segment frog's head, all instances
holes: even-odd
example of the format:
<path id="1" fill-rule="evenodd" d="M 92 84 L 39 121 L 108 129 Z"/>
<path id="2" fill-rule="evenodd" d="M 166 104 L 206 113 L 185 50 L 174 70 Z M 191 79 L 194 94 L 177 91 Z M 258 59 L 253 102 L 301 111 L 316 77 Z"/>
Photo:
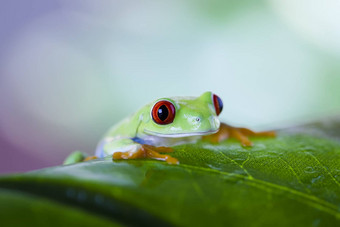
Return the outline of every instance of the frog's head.
<path id="1" fill-rule="evenodd" d="M 147 106 L 150 112 L 144 121 L 143 130 L 146 134 L 164 137 L 181 137 L 212 134 L 218 131 L 220 123 L 218 116 L 222 110 L 223 106 L 222 100 L 216 95 L 211 92 L 206 92 L 198 97 L 181 97 L 165 98 L 159 99 Z"/>

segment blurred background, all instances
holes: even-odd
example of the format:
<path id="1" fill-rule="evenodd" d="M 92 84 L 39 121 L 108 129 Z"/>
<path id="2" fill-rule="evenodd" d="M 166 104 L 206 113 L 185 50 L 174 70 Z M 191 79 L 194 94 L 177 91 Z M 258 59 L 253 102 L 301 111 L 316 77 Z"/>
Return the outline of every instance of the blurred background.
<path id="1" fill-rule="evenodd" d="M 220 119 L 236 126 L 245 126 L 259 130 L 291 126 L 340 113 L 340 0 L 313 1 L 309 0 L 264 0 L 260 1 L 216 0 L 165 0 L 141 1 L 119 0 L 111 1 L 69 0 L 12 0 L 2 2 L 0 9 L 0 173 L 20 172 L 60 164 L 70 152 L 78 149 L 92 154 L 97 143 L 110 126 L 156 98 L 183 95 L 197 96 L 208 90 L 215 92 L 223 99 L 225 105 Z"/>

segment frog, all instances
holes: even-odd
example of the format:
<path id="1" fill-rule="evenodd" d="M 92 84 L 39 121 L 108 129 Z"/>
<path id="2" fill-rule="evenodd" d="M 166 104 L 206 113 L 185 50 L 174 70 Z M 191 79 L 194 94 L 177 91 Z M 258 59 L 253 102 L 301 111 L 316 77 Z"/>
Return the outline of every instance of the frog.
<path id="1" fill-rule="evenodd" d="M 271 131 L 255 132 L 246 128 L 233 127 L 225 123 L 220 122 L 219 117 L 223 109 L 223 103 L 221 98 L 210 90 L 197 97 L 186 96 L 182 96 L 166 98 L 161 98 L 149 103 L 130 116 L 110 128 L 98 144 L 94 156 L 87 156 L 80 152 L 76 152 L 72 154 L 65 160 L 64 164 L 69 164 L 82 161 L 87 161 L 110 156 L 113 160 L 146 159 L 153 159 L 163 161 L 169 164 L 179 164 L 179 160 L 169 155 L 174 151 L 173 147 L 182 144 L 195 143 L 200 140 L 215 143 L 219 143 L 229 138 L 235 138 L 243 147 L 249 147 L 253 145 L 249 137 L 259 136 L 264 137 L 275 137 L 275 132 Z"/>

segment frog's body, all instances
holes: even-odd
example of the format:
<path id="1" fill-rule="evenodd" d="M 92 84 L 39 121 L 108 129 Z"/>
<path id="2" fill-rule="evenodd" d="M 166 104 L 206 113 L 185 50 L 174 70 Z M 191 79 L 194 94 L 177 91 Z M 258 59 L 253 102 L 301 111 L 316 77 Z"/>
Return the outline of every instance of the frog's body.
<path id="1" fill-rule="evenodd" d="M 171 146 L 186 143 L 191 143 L 195 142 L 203 137 L 212 141 L 217 142 L 225 139 L 229 137 L 234 137 L 238 139 L 246 146 L 250 146 L 251 142 L 248 140 L 247 135 L 253 135 L 274 136 L 273 132 L 255 133 L 249 130 L 240 128 L 234 128 L 224 124 L 220 124 L 218 117 L 223 107 L 222 100 L 217 96 L 210 92 L 206 92 L 198 97 L 178 97 L 158 99 L 154 102 L 148 104 L 134 114 L 115 126 L 111 128 L 98 145 L 96 151 L 96 156 L 86 158 L 85 160 L 112 155 L 113 159 L 122 159 L 151 158 L 166 161 L 169 163 L 178 163 L 178 160 L 168 155 L 159 154 L 162 153 L 172 152 Z M 73 162 L 68 159 L 67 163 Z"/>

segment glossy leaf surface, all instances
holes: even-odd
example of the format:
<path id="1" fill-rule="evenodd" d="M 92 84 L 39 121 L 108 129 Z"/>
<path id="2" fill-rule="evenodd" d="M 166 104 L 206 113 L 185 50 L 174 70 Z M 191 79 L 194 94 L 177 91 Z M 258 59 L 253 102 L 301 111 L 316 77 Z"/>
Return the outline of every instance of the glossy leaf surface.
<path id="1" fill-rule="evenodd" d="M 335 140 L 307 135 L 292 135 L 283 133 L 274 139 L 252 139 L 254 146 L 250 148 L 243 148 L 236 141 L 231 140 L 218 144 L 202 142 L 174 147 L 175 151 L 172 155 L 180 160 L 180 165 L 170 165 L 163 162 L 147 160 L 112 161 L 108 159 L 91 161 L 73 165 L 53 167 L 19 175 L 4 177 L 0 180 L 0 208 L 2 212 L 6 204 L 11 204 L 12 209 L 6 213 L 5 223 L 19 216 L 19 212 L 36 212 L 40 209 L 54 209 L 63 221 L 85 223 L 96 222 L 96 226 L 104 226 L 108 223 L 128 225 L 163 226 L 264 226 L 309 226 L 340 225 L 340 143 Z M 26 221 L 45 223 L 43 218 L 32 214 Z M 65 209 L 69 209 L 77 215 L 64 218 Z M 28 200 L 38 201 L 28 206 Z M 79 218 L 82 214 L 85 218 Z"/>

